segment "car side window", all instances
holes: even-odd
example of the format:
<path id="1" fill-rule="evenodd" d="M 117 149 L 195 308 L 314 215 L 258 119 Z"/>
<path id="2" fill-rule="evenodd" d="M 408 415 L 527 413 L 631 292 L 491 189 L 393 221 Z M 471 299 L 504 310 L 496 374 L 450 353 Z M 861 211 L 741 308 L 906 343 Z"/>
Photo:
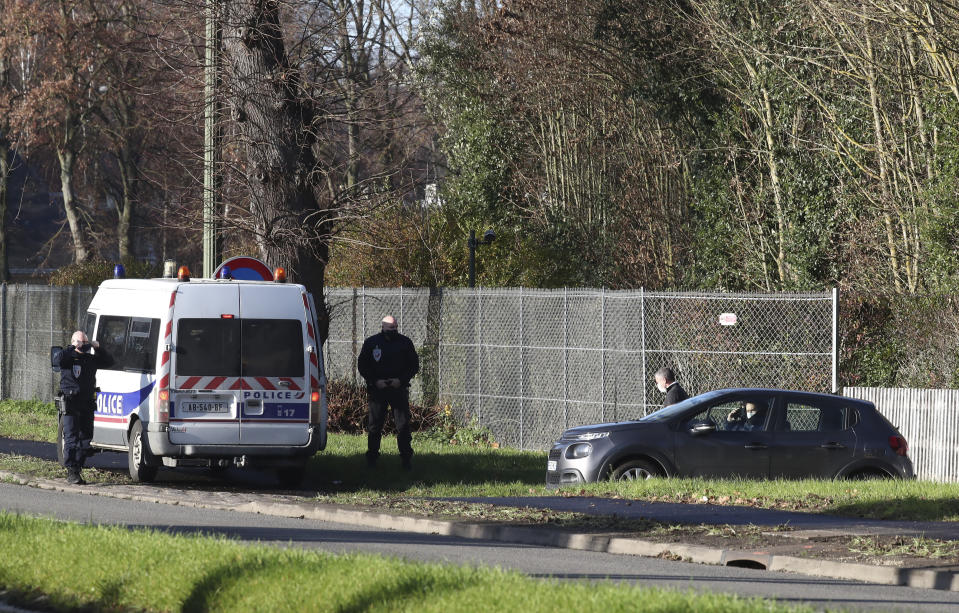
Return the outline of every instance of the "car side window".
<path id="1" fill-rule="evenodd" d="M 828 405 L 817 406 L 812 404 L 794 401 L 789 401 L 787 405 L 785 427 L 781 428 L 799 432 L 833 432 L 847 429 L 849 411 L 847 407 Z"/>
<path id="2" fill-rule="evenodd" d="M 716 426 L 717 431 L 747 431 L 764 430 L 772 399 L 767 398 L 743 399 L 727 400 L 711 406 L 688 419 L 686 423 L 687 427 L 702 423 L 708 423 Z"/>

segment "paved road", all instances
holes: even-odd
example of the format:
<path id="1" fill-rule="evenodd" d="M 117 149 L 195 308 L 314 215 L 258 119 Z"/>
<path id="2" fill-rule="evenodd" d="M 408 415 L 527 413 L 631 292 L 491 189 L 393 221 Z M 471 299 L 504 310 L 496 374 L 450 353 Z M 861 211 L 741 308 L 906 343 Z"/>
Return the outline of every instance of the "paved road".
<path id="1" fill-rule="evenodd" d="M 425 561 L 498 566 L 515 569 L 532 576 L 579 580 L 611 579 L 639 585 L 776 598 L 789 602 L 803 602 L 826 610 L 838 607 L 869 611 L 959 611 L 959 593 L 875 585 L 755 570 L 683 563 L 649 558 L 506 544 L 497 542 L 389 531 L 309 520 L 130 501 L 98 496 L 45 490 L 9 484 L 0 484 L 0 508 L 10 511 L 88 523 L 113 524 L 135 528 L 146 527 L 180 533 L 222 534 L 241 541 L 337 552 L 365 552 Z"/>

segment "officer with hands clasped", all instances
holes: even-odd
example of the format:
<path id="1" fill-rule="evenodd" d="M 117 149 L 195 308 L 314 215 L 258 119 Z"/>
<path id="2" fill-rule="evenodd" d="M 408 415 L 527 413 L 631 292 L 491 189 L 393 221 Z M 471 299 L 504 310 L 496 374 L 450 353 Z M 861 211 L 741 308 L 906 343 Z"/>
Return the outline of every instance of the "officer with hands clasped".
<path id="1" fill-rule="evenodd" d="M 61 376 L 60 385 L 65 411 L 62 418 L 64 453 L 64 463 L 67 469 L 67 482 L 73 484 L 85 484 L 80 472 L 89 453 L 94 427 L 94 414 L 96 410 L 96 373 L 98 368 L 111 366 L 114 359 L 95 341 L 90 342 L 85 332 L 77 330 L 71 337 L 71 344 L 60 353 L 59 362 Z"/>
<path id="2" fill-rule="evenodd" d="M 388 406 L 392 408 L 397 437 L 397 442 L 404 469 L 410 470 L 413 452 L 411 444 L 409 393 L 410 381 L 419 371 L 419 360 L 412 340 L 398 332 L 398 325 L 395 317 L 388 315 L 382 319 L 381 332 L 366 339 L 358 358 L 358 370 L 366 381 L 369 403 L 367 464 L 371 467 L 375 466 L 379 453 L 382 432 Z"/>

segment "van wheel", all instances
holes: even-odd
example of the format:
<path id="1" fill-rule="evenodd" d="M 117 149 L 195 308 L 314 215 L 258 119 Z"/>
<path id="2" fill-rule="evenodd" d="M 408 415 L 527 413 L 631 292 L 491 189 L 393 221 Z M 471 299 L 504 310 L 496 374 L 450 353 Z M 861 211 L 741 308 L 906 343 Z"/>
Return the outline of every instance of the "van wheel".
<path id="1" fill-rule="evenodd" d="M 300 487 L 305 477 L 306 469 L 306 462 L 297 465 L 287 466 L 276 469 L 275 473 L 278 481 L 281 487 L 289 489 L 296 489 Z"/>
<path id="2" fill-rule="evenodd" d="M 132 427 L 129 439 L 128 460 L 128 468 L 131 479 L 135 482 L 150 482 L 155 479 L 158 469 L 155 464 L 155 458 L 149 451 L 143 433 L 142 422 L 137 420 Z"/>
<path id="3" fill-rule="evenodd" d="M 662 476 L 662 472 L 657 466 L 650 462 L 645 460 L 630 460 L 616 467 L 609 478 L 614 481 L 620 480 L 624 481 L 645 480 Z"/>
<path id="4" fill-rule="evenodd" d="M 66 460 L 65 448 L 64 429 L 63 427 L 62 416 L 58 416 L 57 437 L 57 461 L 61 466 L 65 466 L 65 458 Z"/>

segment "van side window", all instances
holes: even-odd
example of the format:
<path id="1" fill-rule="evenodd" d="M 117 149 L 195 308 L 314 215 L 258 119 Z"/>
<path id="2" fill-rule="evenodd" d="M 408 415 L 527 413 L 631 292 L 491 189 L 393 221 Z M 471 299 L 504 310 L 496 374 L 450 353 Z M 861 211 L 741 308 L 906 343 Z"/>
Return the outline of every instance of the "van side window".
<path id="1" fill-rule="evenodd" d="M 118 370 L 142 372 L 151 372 L 155 370 L 157 345 L 160 325 L 159 319 L 136 318 L 115 316 L 101 316 L 97 340 L 111 355 L 115 361 L 110 370 Z"/>

